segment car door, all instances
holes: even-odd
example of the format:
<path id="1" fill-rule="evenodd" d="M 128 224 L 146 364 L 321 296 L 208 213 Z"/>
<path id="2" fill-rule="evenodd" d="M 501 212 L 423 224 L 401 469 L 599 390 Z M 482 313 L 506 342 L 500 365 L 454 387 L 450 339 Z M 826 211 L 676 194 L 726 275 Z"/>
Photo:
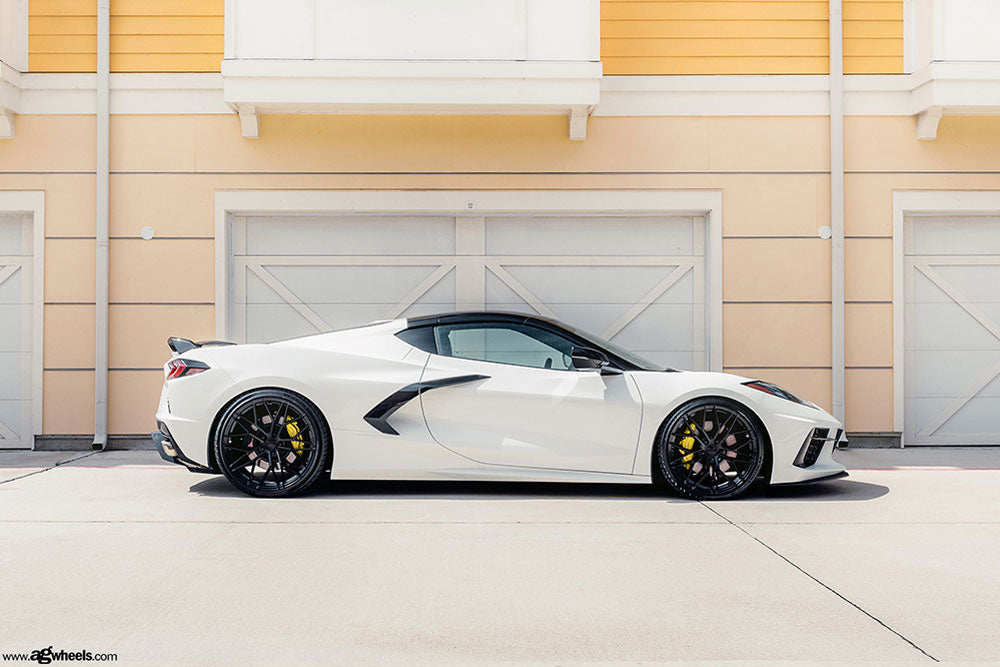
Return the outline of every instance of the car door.
<path id="1" fill-rule="evenodd" d="M 495 465 L 619 473 L 631 473 L 641 417 L 641 401 L 635 382 L 627 373 L 607 374 L 573 369 L 570 353 L 573 342 L 549 330 L 518 322 L 482 322 L 437 325 L 434 331 L 437 353 L 430 356 L 421 383 L 472 376 L 484 376 L 421 393 L 425 419 L 432 435 L 439 444 L 474 461 Z"/>

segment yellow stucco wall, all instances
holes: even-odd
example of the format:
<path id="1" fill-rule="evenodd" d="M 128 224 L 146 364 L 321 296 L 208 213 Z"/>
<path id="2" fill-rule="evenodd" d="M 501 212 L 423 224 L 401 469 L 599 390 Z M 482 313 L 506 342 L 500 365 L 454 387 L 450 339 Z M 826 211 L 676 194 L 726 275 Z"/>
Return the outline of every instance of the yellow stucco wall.
<path id="1" fill-rule="evenodd" d="M 111 20 L 110 67 L 114 72 L 196 72 L 219 71 L 223 50 L 223 0 L 113 0 L 110 4 Z M 32 0 L 29 4 L 29 70 L 41 72 L 94 72 L 96 67 L 96 0 Z"/>
<path id="2" fill-rule="evenodd" d="M 602 0 L 602 61 L 606 75 L 700 74 L 821 74 L 829 72 L 828 7 L 826 0 Z M 903 0 L 846 0 L 843 7 L 844 65 L 845 73 L 901 73 L 903 66 Z"/>
<path id="3" fill-rule="evenodd" d="M 828 120 L 824 117 L 592 117 L 586 142 L 568 141 L 564 117 L 262 116 L 260 139 L 243 140 L 236 116 L 114 116 L 112 120 L 110 425 L 113 433 L 147 432 L 160 387 L 167 334 L 214 338 L 214 192 L 234 188 L 371 189 L 694 188 L 723 190 L 724 367 L 734 372 L 773 380 L 829 408 L 831 401 L 829 242 L 817 238 L 817 228 L 829 223 Z M 949 116 L 942 120 L 937 141 L 917 142 L 911 117 L 850 117 L 846 118 L 847 424 L 851 431 L 892 431 L 892 189 L 1000 189 L 1000 118 Z M 16 139 L 0 143 L 3 189 L 44 189 L 46 212 L 45 266 L 44 433 L 92 433 L 94 278 L 94 117 L 19 115 Z M 149 267 L 165 264 L 184 256 L 186 269 L 167 281 Z M 147 223 L 157 229 L 154 241 L 140 241 L 138 230 Z"/>

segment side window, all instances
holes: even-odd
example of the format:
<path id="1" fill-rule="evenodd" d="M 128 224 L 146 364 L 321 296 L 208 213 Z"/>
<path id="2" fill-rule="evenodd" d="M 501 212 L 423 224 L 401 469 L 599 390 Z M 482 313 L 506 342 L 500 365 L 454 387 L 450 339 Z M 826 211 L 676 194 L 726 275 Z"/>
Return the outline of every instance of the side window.
<path id="1" fill-rule="evenodd" d="M 438 353 L 444 356 L 545 369 L 572 370 L 571 353 L 572 343 L 558 335 L 535 327 L 510 323 L 477 323 L 473 324 L 439 325 L 434 329 Z"/>

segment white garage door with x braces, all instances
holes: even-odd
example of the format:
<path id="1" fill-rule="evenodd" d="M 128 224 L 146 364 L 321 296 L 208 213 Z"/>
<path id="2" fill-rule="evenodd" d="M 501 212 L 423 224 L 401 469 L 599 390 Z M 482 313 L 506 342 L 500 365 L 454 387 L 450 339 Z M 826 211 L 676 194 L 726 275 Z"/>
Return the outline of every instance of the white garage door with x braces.
<path id="1" fill-rule="evenodd" d="M 330 216 L 242 216 L 232 220 L 232 281 L 230 335 L 240 340 L 264 341 L 357 325 L 368 321 L 460 309 L 516 310 L 549 316 L 589 330 L 664 363 L 687 368 L 705 368 L 705 218 L 688 216 L 537 216 L 475 217 L 427 216 Z"/>

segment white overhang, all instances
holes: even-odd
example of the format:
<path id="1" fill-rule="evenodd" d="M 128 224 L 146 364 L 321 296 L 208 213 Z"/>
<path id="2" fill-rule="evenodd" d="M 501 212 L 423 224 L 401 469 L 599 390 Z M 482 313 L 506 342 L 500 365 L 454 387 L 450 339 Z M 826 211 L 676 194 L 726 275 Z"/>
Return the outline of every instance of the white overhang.
<path id="1" fill-rule="evenodd" d="M 993 0 L 907 0 L 904 13 L 905 35 L 904 66 L 910 77 L 910 112 L 918 117 L 917 139 L 931 140 L 936 138 L 938 123 L 942 116 L 950 114 L 1000 115 L 1000 42 L 996 35 L 1000 19 L 1000 2 Z"/>
<path id="2" fill-rule="evenodd" d="M 1000 115 L 1000 62 L 965 63 L 953 62 L 934 62 L 911 75 L 911 90 L 910 95 L 911 113 L 918 116 L 917 137 L 922 140 L 932 140 L 936 138 L 938 122 L 946 114 Z"/>
<path id="3" fill-rule="evenodd" d="M 571 139 L 584 139 L 586 118 L 599 102 L 602 70 L 599 62 L 533 61 L 400 61 L 276 60 L 224 60 L 222 64 L 223 94 L 225 102 L 242 117 L 244 136 L 257 136 L 257 115 L 264 113 L 425 114 L 561 114 L 568 115 Z"/>

